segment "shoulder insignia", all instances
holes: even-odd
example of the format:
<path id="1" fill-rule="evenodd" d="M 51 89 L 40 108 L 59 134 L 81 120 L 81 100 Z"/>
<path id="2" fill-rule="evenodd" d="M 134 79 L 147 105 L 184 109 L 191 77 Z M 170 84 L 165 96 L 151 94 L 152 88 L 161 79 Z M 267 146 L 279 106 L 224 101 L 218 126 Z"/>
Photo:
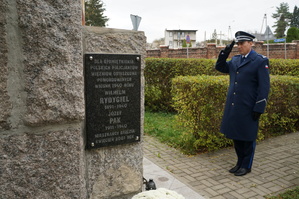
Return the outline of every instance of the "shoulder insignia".
<path id="1" fill-rule="evenodd" d="M 266 56 L 259 54 L 258 55 L 260 56 L 264 59 L 268 58 L 266 57 L 268 56 Z"/>

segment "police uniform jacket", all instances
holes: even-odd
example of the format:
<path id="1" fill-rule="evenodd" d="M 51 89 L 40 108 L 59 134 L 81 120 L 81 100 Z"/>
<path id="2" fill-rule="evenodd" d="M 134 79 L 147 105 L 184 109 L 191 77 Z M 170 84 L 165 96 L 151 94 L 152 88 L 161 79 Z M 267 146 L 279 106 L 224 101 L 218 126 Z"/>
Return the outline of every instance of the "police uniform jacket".
<path id="1" fill-rule="evenodd" d="M 255 121 L 252 116 L 253 112 L 263 113 L 265 109 L 268 97 L 270 87 L 269 68 L 269 59 L 257 53 L 253 49 L 241 64 L 242 55 L 236 55 L 228 62 L 220 53 L 215 68 L 222 73 L 228 73 L 230 76 L 230 80 L 225 107 L 225 108 L 220 131 L 228 138 L 236 140 L 253 141 L 257 138 L 258 126 L 258 120 Z"/>

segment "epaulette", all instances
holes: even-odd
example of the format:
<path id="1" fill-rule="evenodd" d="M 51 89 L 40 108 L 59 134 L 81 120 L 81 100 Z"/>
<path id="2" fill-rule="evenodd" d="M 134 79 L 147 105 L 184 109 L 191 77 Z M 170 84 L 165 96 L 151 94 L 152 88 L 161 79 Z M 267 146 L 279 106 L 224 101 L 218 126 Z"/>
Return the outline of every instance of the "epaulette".
<path id="1" fill-rule="evenodd" d="M 266 59 L 268 57 L 260 54 L 257 55 L 260 56 L 264 59 Z"/>

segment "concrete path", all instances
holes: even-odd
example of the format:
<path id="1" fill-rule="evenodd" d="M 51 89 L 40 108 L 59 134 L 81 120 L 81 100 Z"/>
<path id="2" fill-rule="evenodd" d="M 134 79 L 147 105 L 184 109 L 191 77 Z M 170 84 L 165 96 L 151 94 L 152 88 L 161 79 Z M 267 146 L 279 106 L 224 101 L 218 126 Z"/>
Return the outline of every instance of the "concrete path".
<path id="1" fill-rule="evenodd" d="M 172 148 L 158 141 L 154 138 L 149 136 L 144 136 L 144 148 L 145 164 L 152 164 L 156 166 L 166 173 L 162 174 L 170 178 L 168 174 L 182 184 L 180 186 L 190 190 L 194 191 L 199 195 L 192 198 L 185 193 L 183 188 L 180 193 L 187 199 L 199 199 L 203 198 L 208 199 L 246 199 L 250 198 L 257 199 L 263 199 L 267 195 L 274 195 L 299 185 L 299 132 L 268 139 L 257 144 L 255 156 L 251 173 L 244 176 L 237 177 L 227 171 L 235 165 L 236 159 L 235 153 L 233 148 L 223 149 L 216 152 L 212 152 L 193 156 L 188 156 L 183 154 L 178 150 Z M 153 178 L 156 183 L 154 176 L 149 169 L 145 169 L 148 178 Z M 179 193 L 178 189 L 175 189 L 169 188 Z"/>
<path id="2" fill-rule="evenodd" d="M 144 176 L 147 180 L 152 179 L 153 179 L 157 188 L 165 188 L 170 190 L 175 191 L 185 197 L 185 199 L 206 199 L 203 197 L 198 193 L 193 190 L 185 184 L 180 181 L 168 172 L 155 164 L 151 161 L 146 158 L 145 157 L 143 161 L 144 169 Z"/>

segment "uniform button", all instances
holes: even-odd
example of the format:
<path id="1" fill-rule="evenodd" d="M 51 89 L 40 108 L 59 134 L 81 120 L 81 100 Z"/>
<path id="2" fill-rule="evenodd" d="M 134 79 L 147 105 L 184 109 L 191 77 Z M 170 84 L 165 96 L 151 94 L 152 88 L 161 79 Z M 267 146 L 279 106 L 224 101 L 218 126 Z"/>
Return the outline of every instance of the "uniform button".
<path id="1" fill-rule="evenodd" d="M 234 83 L 237 84 L 237 82 Z"/>
<path id="2" fill-rule="evenodd" d="M 239 72 L 236 73 L 239 74 Z"/>
<path id="3" fill-rule="evenodd" d="M 236 95 L 236 92 L 232 93 L 235 95 Z"/>
<path id="4" fill-rule="evenodd" d="M 234 103 L 232 103 L 232 106 L 234 106 Z"/>

